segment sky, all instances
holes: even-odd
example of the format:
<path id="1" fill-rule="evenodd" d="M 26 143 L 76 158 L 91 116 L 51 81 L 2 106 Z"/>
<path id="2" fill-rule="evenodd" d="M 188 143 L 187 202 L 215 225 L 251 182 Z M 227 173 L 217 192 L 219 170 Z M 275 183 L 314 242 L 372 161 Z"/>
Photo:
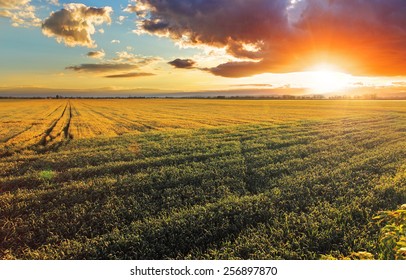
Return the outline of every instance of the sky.
<path id="1" fill-rule="evenodd" d="M 406 0 L 355 0 L 349 1 L 327 0 L 127 0 L 80 1 L 76 2 L 57 0 L 0 0 L 0 92 L 17 94 L 34 92 L 79 91 L 85 94 L 130 92 L 143 94 L 185 92 L 255 92 L 293 94 L 363 94 L 375 91 L 385 94 L 406 94 Z"/>

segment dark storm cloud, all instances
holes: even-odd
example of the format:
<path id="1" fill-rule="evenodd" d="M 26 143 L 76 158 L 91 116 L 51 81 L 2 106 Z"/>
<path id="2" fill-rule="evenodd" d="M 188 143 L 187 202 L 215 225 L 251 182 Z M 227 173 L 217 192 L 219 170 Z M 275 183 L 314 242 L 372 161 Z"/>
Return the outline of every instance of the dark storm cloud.
<path id="1" fill-rule="evenodd" d="M 231 77 L 248 76 L 268 72 L 288 72 L 305 70 L 317 63 L 325 62 L 337 65 L 343 71 L 359 75 L 406 75 L 406 0 L 354 0 L 350 1 L 334 0 L 301 0 L 293 4 L 288 0 L 233 0 L 137 0 L 133 6 L 129 6 L 126 10 L 137 14 L 138 31 L 164 36 L 168 36 L 174 40 L 196 45 L 206 45 L 225 48 L 229 54 L 237 58 L 251 61 L 226 63 L 207 70 L 216 75 Z"/>
<path id="2" fill-rule="evenodd" d="M 176 68 L 189 69 L 193 68 L 196 62 L 190 59 L 179 59 L 179 58 L 169 62 L 168 63 Z"/>
<path id="3" fill-rule="evenodd" d="M 264 0 L 235 0 L 231 2 L 228 0 L 208 0 L 204 1 L 198 0 L 187 1 L 183 0 L 141 0 L 136 2 L 136 7 L 140 6 L 144 10 L 149 7 L 149 16 L 140 15 L 139 25 L 141 29 L 147 32 L 164 35 L 167 34 L 174 39 L 181 39 L 187 36 L 190 43 L 220 46 L 227 46 L 233 49 L 236 55 L 239 55 L 238 49 L 241 49 L 243 43 L 257 43 L 269 34 L 271 37 L 282 36 L 284 32 L 288 27 L 287 19 L 285 13 L 290 1 L 285 0 L 276 0 L 272 1 Z M 240 54 L 246 57 L 246 53 Z M 135 7 L 131 10 L 136 11 Z"/>

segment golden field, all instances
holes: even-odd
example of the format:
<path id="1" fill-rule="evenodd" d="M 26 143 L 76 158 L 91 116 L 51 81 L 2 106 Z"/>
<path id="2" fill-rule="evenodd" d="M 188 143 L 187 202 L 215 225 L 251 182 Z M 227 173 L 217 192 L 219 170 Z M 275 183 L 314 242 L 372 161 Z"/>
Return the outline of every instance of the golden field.
<path id="1" fill-rule="evenodd" d="M 164 99 L 94 99 L 24 100 L 0 100 L 0 259 L 303 259 L 348 258 L 404 259 L 404 232 L 405 210 L 400 209 L 406 200 L 406 101 L 331 101 Z M 379 225 L 372 219 L 378 215 Z"/>
<path id="2" fill-rule="evenodd" d="M 278 101 L 255 100 L 251 101 L 243 100 L 153 100 L 76 100 L 6 100 L 0 101 L 0 133 L 1 149 L 21 150 L 40 144 L 45 145 L 71 139 L 79 139 L 97 137 L 108 137 L 131 133 L 141 133 L 146 131 L 159 130 L 211 128 L 224 126 L 259 123 L 278 124 L 292 122 L 326 120 L 337 118 L 359 117 L 370 118 L 378 117 L 384 114 L 402 114 L 406 112 L 406 101 Z"/>

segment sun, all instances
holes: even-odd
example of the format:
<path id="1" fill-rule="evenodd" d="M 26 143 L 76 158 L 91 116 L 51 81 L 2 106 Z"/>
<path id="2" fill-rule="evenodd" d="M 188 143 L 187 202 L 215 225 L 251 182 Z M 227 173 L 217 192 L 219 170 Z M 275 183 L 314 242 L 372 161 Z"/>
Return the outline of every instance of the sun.
<path id="1" fill-rule="evenodd" d="M 334 67 L 330 65 L 324 64 L 320 64 L 310 69 L 307 73 L 308 77 L 307 84 L 308 88 L 312 90 L 315 93 L 330 93 L 344 90 L 349 84 L 350 80 L 350 75 L 340 72 Z"/>

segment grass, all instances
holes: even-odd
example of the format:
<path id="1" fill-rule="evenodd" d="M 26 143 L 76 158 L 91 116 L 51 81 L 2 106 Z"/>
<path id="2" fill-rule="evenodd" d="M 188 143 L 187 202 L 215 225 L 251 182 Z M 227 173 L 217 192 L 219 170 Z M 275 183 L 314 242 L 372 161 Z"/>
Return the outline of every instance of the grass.
<path id="1" fill-rule="evenodd" d="M 405 203 L 406 185 L 406 120 L 406 103 L 401 101 L 256 101 L 210 100 L 0 100 L 0 239 L 0 259 L 19 259 L 318 259 L 328 256 L 339 258 L 366 251 L 377 257 L 381 256 L 379 250 L 380 230 L 371 219 L 381 210 L 394 210 Z"/>

